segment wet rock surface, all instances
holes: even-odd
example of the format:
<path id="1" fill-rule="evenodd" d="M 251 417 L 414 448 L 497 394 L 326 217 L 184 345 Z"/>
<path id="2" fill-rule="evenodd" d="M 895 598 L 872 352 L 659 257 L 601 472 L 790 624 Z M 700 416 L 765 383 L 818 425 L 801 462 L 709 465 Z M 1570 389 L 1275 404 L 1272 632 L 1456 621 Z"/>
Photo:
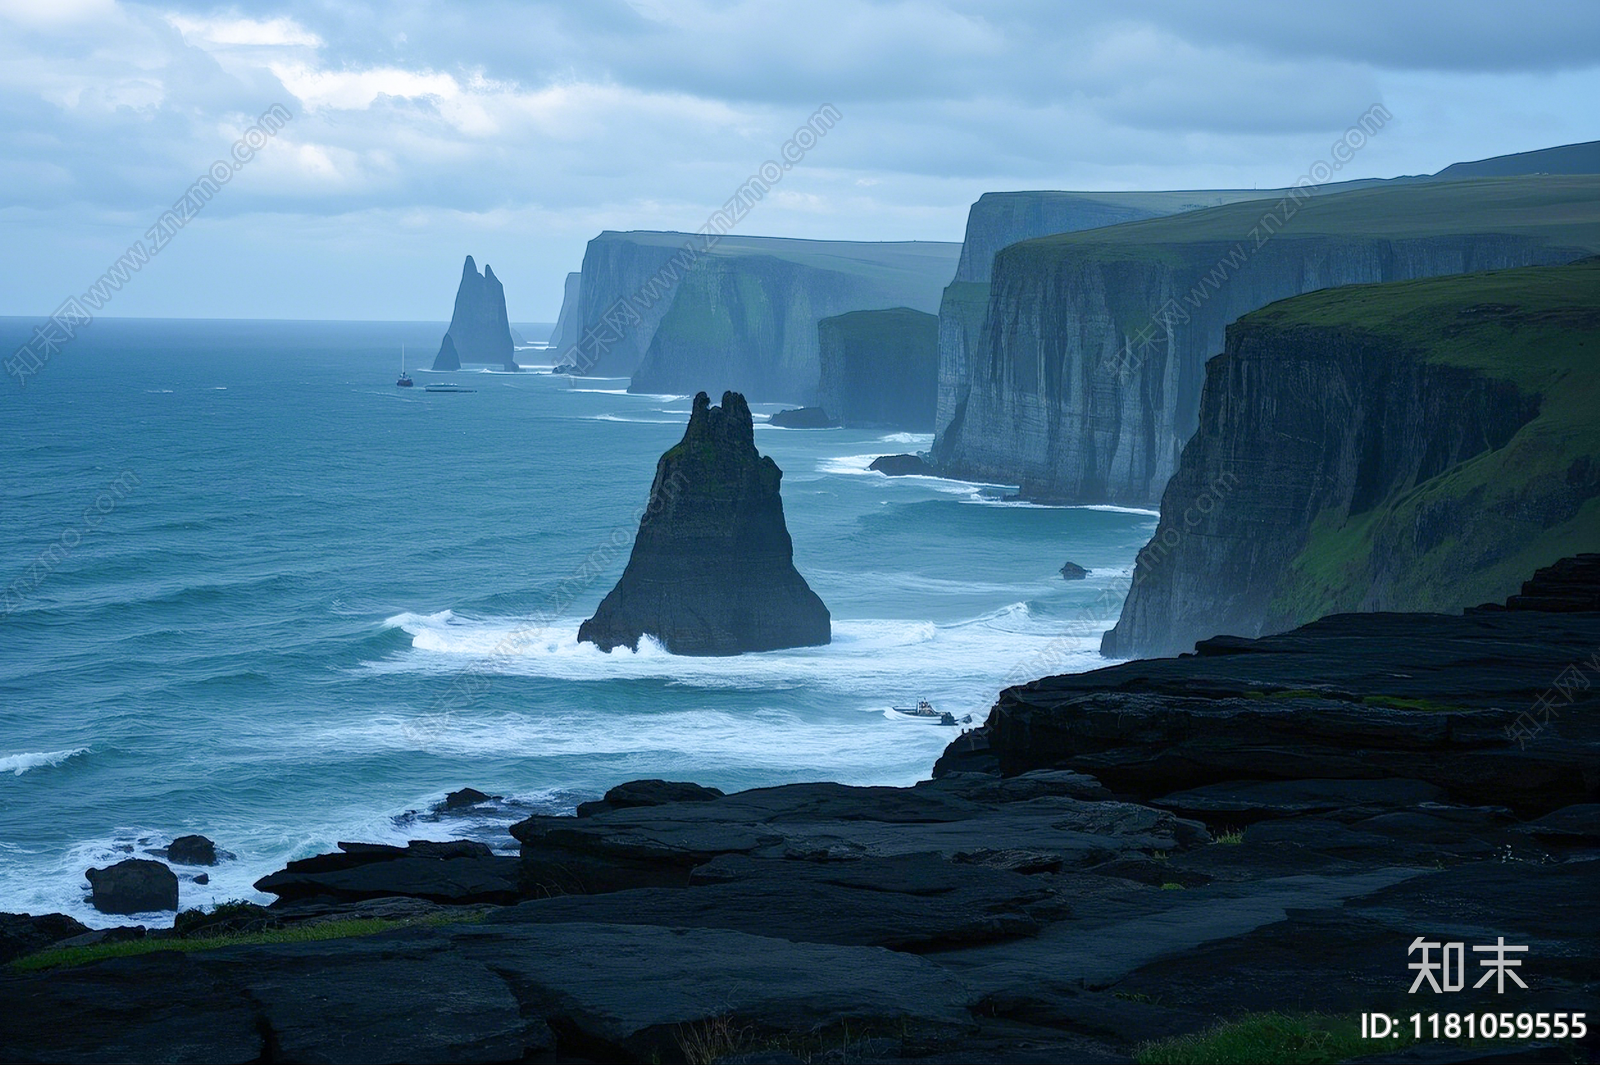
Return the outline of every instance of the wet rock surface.
<path id="1" fill-rule="evenodd" d="M 84 873 L 91 886 L 91 904 L 103 913 L 124 915 L 177 909 L 179 894 L 178 877 L 162 862 L 145 859 L 127 859 L 105 868 L 91 868 Z"/>
<path id="2" fill-rule="evenodd" d="M 937 472 L 920 456 L 912 453 L 876 457 L 869 465 L 868 469 L 890 476 L 937 476 Z"/>

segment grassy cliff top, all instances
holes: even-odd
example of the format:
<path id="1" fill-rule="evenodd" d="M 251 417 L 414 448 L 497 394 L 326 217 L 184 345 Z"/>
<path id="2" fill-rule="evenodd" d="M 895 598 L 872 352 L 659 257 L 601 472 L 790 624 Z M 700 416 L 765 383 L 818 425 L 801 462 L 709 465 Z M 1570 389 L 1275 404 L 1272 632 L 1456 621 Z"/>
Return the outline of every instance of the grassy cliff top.
<path id="1" fill-rule="evenodd" d="M 1600 255 L 1565 266 L 1530 267 L 1375 284 L 1353 285 L 1320 290 L 1274 303 L 1240 318 L 1229 330 L 1242 333 L 1309 327 L 1350 329 L 1391 339 L 1429 360 L 1472 368 L 1512 381 L 1525 391 L 1540 391 L 1558 376 L 1576 368 L 1589 373 L 1600 354 Z"/>
<path id="2" fill-rule="evenodd" d="M 1538 175 L 1448 182 L 1397 183 L 1329 194 L 1321 192 L 1285 209 L 1278 200 L 1240 202 L 1182 214 L 1033 239 L 1006 248 L 1002 257 L 1019 257 L 1035 266 L 1072 255 L 1103 259 L 1181 259 L 1185 246 L 1242 243 L 1249 249 L 1274 229 L 1271 240 L 1322 238 L 1359 240 L 1421 238 L 1471 234 L 1505 234 L 1529 237 L 1553 245 L 1600 251 L 1600 175 Z"/>
<path id="3" fill-rule="evenodd" d="M 938 288 L 947 283 L 961 255 L 961 243 L 927 241 L 865 242 L 754 236 L 723 235 L 709 251 L 702 252 L 705 238 L 697 234 L 668 231 L 607 231 L 594 238 L 590 243 L 611 242 L 666 249 L 689 247 L 707 258 L 728 259 L 752 256 L 764 256 L 826 270 L 881 278 L 912 277 L 922 280 L 932 278 Z"/>
<path id="4" fill-rule="evenodd" d="M 871 331 L 884 328 L 901 328 L 910 327 L 937 328 L 937 315 L 905 307 L 852 311 L 820 320 L 819 324 L 827 323 L 836 328 L 858 331 Z"/>
<path id="5" fill-rule="evenodd" d="M 1358 514 L 1319 516 L 1277 605 L 1288 616 L 1308 618 L 1355 607 L 1382 569 L 1375 559 L 1406 546 L 1408 533 L 1433 514 L 1450 514 L 1460 531 L 1407 561 L 1397 587 L 1423 609 L 1449 610 L 1511 595 L 1526 574 L 1561 557 L 1600 548 L 1600 497 L 1595 494 L 1596 471 L 1600 469 L 1600 257 L 1565 266 L 1534 267 L 1324 290 L 1282 301 L 1241 318 L 1230 330 L 1230 342 L 1277 333 L 1291 338 L 1278 349 L 1293 354 L 1295 332 L 1329 330 L 1394 344 L 1395 357 L 1465 368 L 1512 383 L 1525 395 L 1537 397 L 1538 411 L 1504 446 L 1477 455 Z M 1562 499 L 1577 508 L 1561 520 L 1533 520 L 1532 515 L 1555 510 Z"/>

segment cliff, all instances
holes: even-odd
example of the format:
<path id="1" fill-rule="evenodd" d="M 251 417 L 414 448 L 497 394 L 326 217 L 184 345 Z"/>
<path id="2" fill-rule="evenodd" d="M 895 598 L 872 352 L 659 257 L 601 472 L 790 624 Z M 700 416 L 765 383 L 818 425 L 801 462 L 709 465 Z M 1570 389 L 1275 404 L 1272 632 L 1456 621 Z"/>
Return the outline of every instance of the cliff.
<path id="1" fill-rule="evenodd" d="M 1028 497 L 1083 503 L 1154 504 L 1177 466 L 1178 452 L 1196 427 L 1205 360 L 1221 348 L 1226 324 L 1277 299 L 1328 287 L 1527 265 L 1567 262 L 1600 245 L 1600 177 L 1537 177 L 1446 183 L 1398 183 L 1295 201 L 1243 203 L 1018 243 L 997 255 L 982 338 L 967 375 L 970 390 L 934 443 L 934 460 L 947 475 L 1020 484 Z"/>
<path id="2" fill-rule="evenodd" d="M 937 387 L 939 322 L 937 316 L 905 307 L 879 311 L 858 311 L 821 320 L 818 325 L 821 371 L 820 406 L 846 427 L 890 428 L 921 432 L 932 431 Z"/>
<path id="3" fill-rule="evenodd" d="M 579 637 L 608 651 L 620 645 L 636 649 L 641 636 L 652 635 L 672 654 L 723 655 L 829 643 L 829 611 L 794 567 L 792 542 L 786 528 L 780 491 L 781 469 L 755 449 L 752 416 L 743 395 L 725 391 L 720 408 L 711 406 L 705 393 L 697 394 L 683 439 L 661 457 L 646 510 L 623 577 L 579 630 Z"/>
<path id="4" fill-rule="evenodd" d="M 563 300 L 555 328 L 550 339 L 551 350 L 558 363 L 562 361 L 560 356 L 574 349 L 580 336 L 578 325 L 580 316 L 581 288 L 581 272 L 570 272 L 565 277 Z"/>
<path id="5" fill-rule="evenodd" d="M 1260 190 L 1189 190 L 1142 192 L 1090 192 L 1034 191 L 985 193 L 970 207 L 960 261 L 953 282 L 944 290 L 939 310 L 939 381 L 935 428 L 940 433 L 950 423 L 969 389 L 972 353 L 980 345 L 994 259 L 1001 249 L 1024 240 L 1182 213 L 1246 200 L 1281 199 L 1288 189 Z M 1324 192 L 1381 184 L 1373 180 L 1324 186 Z"/>
<path id="6" fill-rule="evenodd" d="M 1347 611 L 1444 611 L 1507 596 L 1533 567 L 1600 544 L 1600 423 L 1593 415 L 1600 392 L 1600 259 L 1585 263 L 1329 290 L 1274 304 L 1229 327 L 1225 352 L 1208 364 L 1198 426 L 1163 497 L 1161 523 L 1139 560 L 1122 617 L 1103 642 L 1104 653 L 1118 657 L 1182 653 L 1218 632 L 1247 637 L 1281 631 L 1326 614 Z"/>
<path id="7" fill-rule="evenodd" d="M 486 263 L 483 274 L 479 274 L 472 256 L 468 255 L 465 260 L 451 322 L 433 367 L 436 371 L 459 369 L 461 362 L 495 364 L 513 372 L 518 369 L 514 359 L 514 347 L 506 309 L 503 285 Z"/>
<path id="8" fill-rule="evenodd" d="M 874 243 L 724 236 L 708 251 L 701 236 L 666 232 L 606 232 L 590 242 L 582 267 L 578 347 L 566 361 L 595 376 L 631 376 L 636 391 L 690 393 L 710 386 L 738 388 L 767 399 L 807 402 L 814 398 L 820 373 L 815 323 L 822 318 L 854 310 L 906 306 L 932 312 L 960 253 L 959 245 L 928 242 Z"/>

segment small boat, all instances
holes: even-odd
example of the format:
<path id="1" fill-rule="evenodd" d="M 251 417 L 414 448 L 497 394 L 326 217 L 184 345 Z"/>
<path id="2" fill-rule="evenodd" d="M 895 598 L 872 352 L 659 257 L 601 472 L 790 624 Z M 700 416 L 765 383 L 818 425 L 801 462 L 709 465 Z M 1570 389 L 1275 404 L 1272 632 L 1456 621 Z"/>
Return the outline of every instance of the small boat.
<path id="1" fill-rule="evenodd" d="M 467 388 L 453 383 L 444 382 L 446 383 L 432 383 L 424 386 L 425 392 L 432 393 L 471 393 L 476 391 L 476 389 Z"/>
<path id="2" fill-rule="evenodd" d="M 899 707 L 891 707 L 893 711 L 907 716 L 924 720 L 944 726 L 956 726 L 958 722 L 954 715 L 948 712 L 941 712 L 932 707 L 928 701 L 919 699 L 915 707 L 911 708 Z M 965 719 L 970 722 L 970 715 Z"/>
<path id="3" fill-rule="evenodd" d="M 402 345 L 401 362 L 401 367 L 399 377 L 396 383 L 397 387 L 408 388 L 413 387 L 414 383 L 405 370 L 405 352 L 404 345 Z"/>

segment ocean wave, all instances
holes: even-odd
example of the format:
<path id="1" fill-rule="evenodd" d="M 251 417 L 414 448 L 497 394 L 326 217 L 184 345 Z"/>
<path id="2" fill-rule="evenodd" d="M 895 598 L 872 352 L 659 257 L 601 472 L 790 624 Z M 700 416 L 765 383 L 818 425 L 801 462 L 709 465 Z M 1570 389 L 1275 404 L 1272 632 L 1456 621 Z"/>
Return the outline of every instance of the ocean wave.
<path id="1" fill-rule="evenodd" d="M 672 655 L 647 636 L 636 651 L 620 647 L 609 654 L 576 638 L 582 618 L 461 618 L 446 610 L 432 615 L 408 614 L 392 619 L 411 636 L 413 653 L 367 661 L 359 668 L 374 673 L 421 673 L 446 676 L 468 669 L 478 673 L 592 683 L 626 680 L 654 680 L 695 689 L 774 693 L 803 687 L 831 692 L 843 699 L 858 700 L 862 692 L 898 692 L 907 677 L 919 677 L 933 689 L 960 692 L 967 698 L 990 698 L 998 681 L 1019 662 L 1048 657 L 1047 672 L 1063 672 L 1097 665 L 1099 635 L 1114 619 L 1084 631 L 1077 622 L 1067 628 L 1049 615 L 1036 616 L 1026 602 L 1015 602 L 975 617 L 944 623 L 924 619 L 834 618 L 830 644 L 710 658 Z"/>
<path id="2" fill-rule="evenodd" d="M 879 441 L 885 443 L 931 445 L 934 439 L 934 435 L 908 432 L 897 432 L 880 437 Z"/>
<path id="3" fill-rule="evenodd" d="M 608 413 L 591 416 L 590 420 L 595 420 L 635 424 L 674 425 L 681 425 L 685 423 L 680 419 L 656 419 L 640 417 L 631 417 Z"/>
<path id="4" fill-rule="evenodd" d="M 89 747 L 80 747 L 72 749 L 49 752 L 21 753 L 0 758 L 0 773 L 10 772 L 14 775 L 19 776 L 33 769 L 56 766 L 76 756 L 88 753 Z"/>

